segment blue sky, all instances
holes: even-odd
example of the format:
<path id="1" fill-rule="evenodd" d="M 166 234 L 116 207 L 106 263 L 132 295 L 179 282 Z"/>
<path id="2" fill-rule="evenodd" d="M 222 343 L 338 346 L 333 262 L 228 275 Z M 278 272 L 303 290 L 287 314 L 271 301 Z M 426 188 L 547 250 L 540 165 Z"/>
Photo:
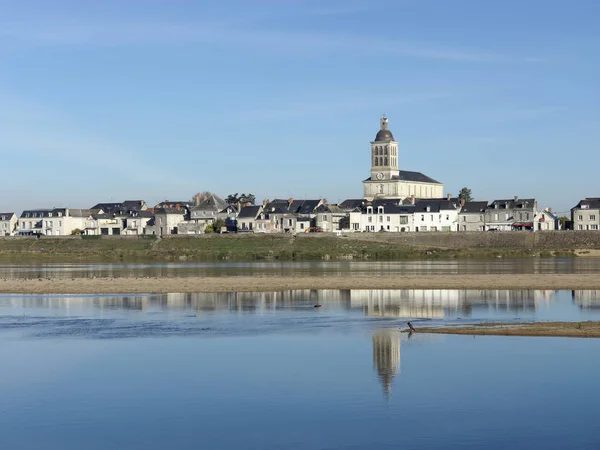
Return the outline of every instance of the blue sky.
<path id="1" fill-rule="evenodd" d="M 237 192 L 253 192 L 259 199 L 279 197 L 325 197 L 331 202 L 362 196 L 362 182 L 370 173 L 370 144 L 378 129 L 380 115 L 385 111 L 400 149 L 400 168 L 420 171 L 444 183 L 446 192 L 454 193 L 468 185 L 477 199 L 538 197 L 540 205 L 566 211 L 584 196 L 600 196 L 598 171 L 600 139 L 600 3 L 596 0 L 506 0 L 498 3 L 478 0 L 405 0 L 255 1 L 109 0 L 97 2 L 74 0 L 0 1 L 0 210 L 58 206 L 88 207 L 99 201 L 145 198 L 151 204 L 166 199 L 189 199 L 194 192 L 209 190 L 224 196 Z"/>

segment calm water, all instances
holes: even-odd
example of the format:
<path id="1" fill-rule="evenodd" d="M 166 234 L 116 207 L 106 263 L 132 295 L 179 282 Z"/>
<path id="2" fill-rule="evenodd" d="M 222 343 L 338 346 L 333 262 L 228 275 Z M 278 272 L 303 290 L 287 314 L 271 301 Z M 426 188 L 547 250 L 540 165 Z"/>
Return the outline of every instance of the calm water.
<path id="1" fill-rule="evenodd" d="M 600 320 L 600 291 L 351 291 L 293 291 L 280 293 L 131 296 L 0 296 L 0 449 L 300 449 L 445 449 L 449 448 L 528 449 L 599 449 L 600 437 L 597 432 L 600 340 L 586 339 L 407 335 L 398 331 L 409 318 L 417 324 L 523 318 L 535 320 Z"/>
<path id="2" fill-rule="evenodd" d="M 556 273 L 600 273 L 600 258 L 589 258 L 537 258 L 474 260 L 446 260 L 379 262 L 358 262 L 354 261 L 334 262 L 299 262 L 223 263 L 120 264 L 49 264 L 29 265 L 0 264 L 0 278 L 36 278 L 51 277 L 55 278 L 94 277 L 144 276 L 154 277 L 175 276 L 218 276 L 267 275 L 271 274 L 282 275 L 296 275 L 300 274 L 324 276 L 346 274 L 365 275 L 406 275 L 447 274 Z"/>

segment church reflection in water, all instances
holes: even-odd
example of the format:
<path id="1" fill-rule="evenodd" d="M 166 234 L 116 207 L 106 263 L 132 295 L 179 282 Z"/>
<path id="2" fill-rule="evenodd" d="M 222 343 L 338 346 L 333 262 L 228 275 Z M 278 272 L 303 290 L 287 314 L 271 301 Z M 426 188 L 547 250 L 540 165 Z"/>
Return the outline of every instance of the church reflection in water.
<path id="1" fill-rule="evenodd" d="M 383 393 L 387 398 L 391 397 L 392 389 L 392 383 L 395 376 L 400 370 L 400 351 L 401 335 L 399 331 L 395 330 L 382 330 L 375 333 L 372 338 L 373 344 L 373 365 L 375 370 L 382 385 Z"/>

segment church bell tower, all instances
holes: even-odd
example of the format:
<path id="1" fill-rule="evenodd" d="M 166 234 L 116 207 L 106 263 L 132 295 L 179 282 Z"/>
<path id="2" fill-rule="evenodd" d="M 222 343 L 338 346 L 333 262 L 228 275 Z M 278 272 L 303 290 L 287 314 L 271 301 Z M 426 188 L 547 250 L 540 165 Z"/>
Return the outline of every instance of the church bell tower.
<path id="1" fill-rule="evenodd" d="M 377 134 L 374 141 L 371 142 L 371 181 L 389 181 L 399 176 L 398 155 L 398 145 L 388 127 L 388 118 L 384 115 L 380 120 L 380 129 Z"/>

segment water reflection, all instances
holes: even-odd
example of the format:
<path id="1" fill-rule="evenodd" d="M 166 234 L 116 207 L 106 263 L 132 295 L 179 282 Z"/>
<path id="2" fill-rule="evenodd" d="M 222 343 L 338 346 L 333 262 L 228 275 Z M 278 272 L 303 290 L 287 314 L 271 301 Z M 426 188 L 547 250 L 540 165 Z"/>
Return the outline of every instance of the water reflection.
<path id="1" fill-rule="evenodd" d="M 401 341 L 400 332 L 396 330 L 382 330 L 374 334 L 372 338 L 373 344 L 373 364 L 382 385 L 384 395 L 388 398 L 391 396 L 392 384 L 394 377 L 400 370 L 400 343 Z"/>
<path id="2" fill-rule="evenodd" d="M 580 307 L 586 309 L 600 309 L 600 290 L 572 290 L 572 297 L 575 303 Z"/>
<path id="3" fill-rule="evenodd" d="M 352 275 L 363 276 L 444 274 L 449 275 L 514 273 L 519 274 L 552 273 L 597 273 L 600 269 L 600 258 L 541 258 L 519 259 L 467 260 L 439 260 L 362 262 L 356 261 L 300 262 L 194 263 L 142 264 L 138 263 L 114 264 L 66 264 L 62 263 L 21 265 L 17 264 L 0 264 L 0 278 L 17 279 L 23 278 L 136 277 L 171 277 L 210 276 L 301 275 L 324 276 Z"/>
<path id="4" fill-rule="evenodd" d="M 141 295 L 37 296 L 0 295 L 0 306 L 26 309 L 30 308 L 51 309 L 58 313 L 75 314 L 92 308 L 102 312 L 111 311 L 137 311 L 142 312 L 169 311 L 194 312 L 199 318 L 202 314 L 235 312 L 265 315 L 284 310 L 305 312 L 317 304 L 323 305 L 318 312 L 322 315 L 348 312 L 376 319 L 425 319 L 442 321 L 467 318 L 480 319 L 512 318 L 548 320 L 579 320 L 597 318 L 600 313 L 600 291 L 503 290 L 290 290 L 281 292 L 245 292 Z"/>

